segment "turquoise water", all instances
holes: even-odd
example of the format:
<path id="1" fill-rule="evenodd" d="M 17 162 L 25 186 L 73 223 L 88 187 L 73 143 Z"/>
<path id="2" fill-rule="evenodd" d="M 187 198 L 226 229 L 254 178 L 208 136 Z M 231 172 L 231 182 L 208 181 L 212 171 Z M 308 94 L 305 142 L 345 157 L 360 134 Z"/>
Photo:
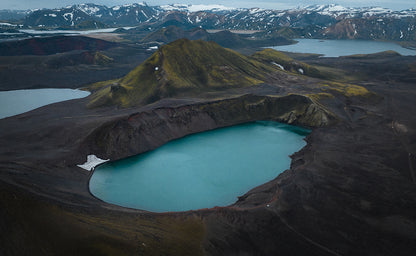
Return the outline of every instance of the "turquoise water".
<path id="1" fill-rule="evenodd" d="M 310 131 L 301 128 L 275 122 L 255 122 L 191 135 L 168 143 L 153 151 L 123 160 L 107 163 L 96 168 L 90 181 L 90 191 L 97 197 L 107 202 L 127 207 L 159 212 L 192 210 L 217 206 L 226 206 L 236 202 L 238 196 L 242 196 L 251 189 L 273 179 L 290 166 L 290 155 L 299 150 L 306 144 L 303 139 Z"/>
<path id="2" fill-rule="evenodd" d="M 32 89 L 30 90 L 0 91 L 0 118 L 3 118 L 23 113 L 40 107 L 49 104 L 72 99 L 87 97 L 90 93 L 85 91 L 69 89 Z"/>
<path id="3" fill-rule="evenodd" d="M 326 57 L 335 57 L 351 55 L 358 54 L 368 54 L 380 52 L 390 50 L 396 51 L 402 55 L 416 55 L 416 50 L 412 50 L 402 47 L 396 43 L 365 40 L 331 40 L 309 39 L 294 39 L 299 42 L 292 45 L 276 46 L 271 48 L 281 51 L 304 53 L 311 53 L 322 54 Z"/>

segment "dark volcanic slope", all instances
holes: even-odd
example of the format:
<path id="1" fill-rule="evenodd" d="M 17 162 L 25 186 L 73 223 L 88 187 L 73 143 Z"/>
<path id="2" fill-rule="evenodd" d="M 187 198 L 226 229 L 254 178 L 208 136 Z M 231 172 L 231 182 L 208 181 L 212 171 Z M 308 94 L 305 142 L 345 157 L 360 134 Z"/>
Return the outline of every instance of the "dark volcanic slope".
<path id="1" fill-rule="evenodd" d="M 114 106 L 88 109 L 89 98 L 53 104 L 25 114 L 0 120 L 0 254 L 6 255 L 262 255 L 413 255 L 416 250 L 416 123 L 414 117 L 416 92 L 413 83 L 373 80 L 365 81 L 377 95 L 359 86 L 326 81 L 276 69 L 267 78 L 265 84 L 233 89 L 215 100 L 209 97 L 167 98 L 142 107 L 120 108 Z M 101 158 L 114 160 L 150 150 L 168 141 L 192 133 L 260 119 L 275 120 L 312 127 L 313 131 L 307 138 L 308 146 L 292 156 L 291 168 L 274 179 L 241 196 L 234 205 L 181 213 L 156 214 L 110 205 L 94 198 L 88 191 L 88 181 L 91 173 L 76 166 L 85 162 L 87 154 L 95 154 Z M 360 65 L 361 70 L 371 68 L 375 63 Z"/>
<path id="2" fill-rule="evenodd" d="M 176 26 L 170 26 L 168 27 L 164 27 L 147 35 L 139 41 L 146 43 L 152 43 L 157 42 L 166 44 L 182 38 L 186 38 L 192 40 L 196 40 L 213 41 L 224 47 L 235 49 L 238 49 L 246 47 L 264 47 L 272 45 L 281 45 L 294 43 L 294 41 L 289 39 L 282 31 L 277 31 L 272 34 L 258 33 L 254 35 L 250 35 L 251 38 L 233 33 L 227 30 L 219 31 L 215 33 L 209 33 L 204 29 L 198 27 L 188 30 L 184 30 Z M 128 31 L 129 34 L 125 35 L 126 38 L 132 38 L 131 34 L 135 35 L 136 33 L 133 34 L 133 31 Z"/>
<path id="3" fill-rule="evenodd" d="M 414 57 L 409 57 L 403 56 L 393 51 L 386 51 L 381 53 L 371 54 L 363 54 L 348 56 L 337 58 L 327 58 L 323 60 L 316 58 L 309 60 L 304 60 L 313 65 L 323 65 L 334 68 L 340 68 L 346 71 L 348 75 L 357 77 L 361 82 L 378 80 L 379 81 L 391 81 L 393 84 L 395 81 L 399 81 L 416 84 L 416 62 Z M 400 62 L 400 65 L 396 64 Z"/>
<path id="4" fill-rule="evenodd" d="M 142 47 L 120 43 L 115 44 L 108 42 L 104 42 L 104 45 L 116 46 L 103 50 L 98 50 L 95 39 L 86 38 L 87 42 L 91 42 L 91 45 L 87 44 L 85 49 L 47 55 L 0 56 L 0 90 L 32 89 L 33 88 L 79 88 L 88 84 L 104 80 L 114 79 L 124 76 L 132 69 L 149 57 L 152 53 Z M 67 37 L 61 38 L 68 43 L 67 49 L 71 49 L 76 46 L 71 45 L 72 40 L 84 40 L 84 37 Z M 49 42 L 45 45 L 52 45 L 57 42 L 55 37 L 43 38 Z M 51 49 L 58 49 L 55 45 Z M 18 51 L 13 48 L 12 51 Z"/>
<path id="5" fill-rule="evenodd" d="M 15 41 L 5 42 L 0 43 L 0 56 L 32 55 L 48 55 L 76 50 L 82 50 L 99 51 L 104 50 L 117 45 L 114 43 L 94 38 L 75 36 L 57 36 L 53 37 L 39 38 L 34 38 L 22 40 Z"/>

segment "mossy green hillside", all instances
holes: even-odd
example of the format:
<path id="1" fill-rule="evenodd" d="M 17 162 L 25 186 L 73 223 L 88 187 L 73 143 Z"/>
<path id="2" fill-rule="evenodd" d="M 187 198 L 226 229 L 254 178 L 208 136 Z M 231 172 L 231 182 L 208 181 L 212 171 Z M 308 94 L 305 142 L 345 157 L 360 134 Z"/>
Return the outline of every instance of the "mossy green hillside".
<path id="1" fill-rule="evenodd" d="M 173 87 L 177 88 L 198 87 L 221 87 L 225 86 L 230 87 L 242 87 L 254 84 L 259 83 L 264 79 L 264 75 L 271 69 L 268 67 L 234 51 L 224 48 L 213 42 L 193 41 L 182 39 L 161 48 L 159 54 L 162 61 L 163 69 L 159 72 L 164 72 Z"/>
<path id="2" fill-rule="evenodd" d="M 389 58 L 401 56 L 400 54 L 395 51 L 391 50 L 387 50 L 389 51 L 377 52 L 379 53 L 363 54 L 357 54 L 346 56 L 343 58 L 358 59 L 366 59 L 385 58 Z"/>
<path id="3" fill-rule="evenodd" d="M 233 88 L 240 88 L 262 83 L 266 75 L 277 70 L 271 65 L 267 65 L 256 60 L 220 46 L 214 42 L 194 41 L 182 39 L 161 47 L 150 58 L 119 80 L 92 85 L 96 89 L 101 86 L 101 90 L 96 92 L 89 106 L 91 107 L 112 104 L 116 104 L 124 106 L 131 106 L 149 103 L 165 97 L 170 97 L 184 93 L 191 93 L 196 94 L 212 90 L 219 90 Z"/>
<path id="4" fill-rule="evenodd" d="M 248 57 L 220 46 L 214 42 L 208 42 L 199 40 L 193 41 L 182 39 L 163 46 L 148 59 L 121 79 L 101 82 L 88 86 L 93 93 L 87 107 L 92 107 L 116 105 L 124 107 L 138 106 L 148 104 L 163 98 L 174 97 L 198 97 L 205 93 L 212 92 L 221 92 L 229 89 L 250 87 L 265 82 L 270 75 L 277 72 L 286 72 L 301 76 L 309 76 L 327 80 L 319 82 L 315 80 L 305 81 L 305 87 L 308 83 L 317 84 L 321 92 L 333 94 L 341 94 L 347 97 L 368 96 L 369 92 L 363 87 L 339 82 L 346 82 L 341 73 L 337 72 L 333 74 L 327 71 L 322 71 L 316 67 L 297 61 L 282 53 L 272 49 L 265 49 Z M 284 66 L 284 71 L 279 67 Z M 335 75 L 336 79 L 332 79 Z"/>

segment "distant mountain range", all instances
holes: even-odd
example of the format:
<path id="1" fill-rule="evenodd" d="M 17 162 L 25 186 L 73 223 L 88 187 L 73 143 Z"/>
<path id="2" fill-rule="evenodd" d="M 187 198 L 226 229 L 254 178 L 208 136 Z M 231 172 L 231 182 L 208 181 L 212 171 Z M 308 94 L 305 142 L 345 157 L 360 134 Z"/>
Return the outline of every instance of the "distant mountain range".
<path id="1" fill-rule="evenodd" d="M 145 2 L 111 7 L 93 4 L 80 4 L 57 9 L 47 9 L 24 11 L 0 11 L 0 20 L 5 21 L 0 24 L 2 28 L 18 24 L 28 27 L 49 28 L 89 28 L 84 24 L 88 24 L 93 28 L 108 26 L 114 27 L 123 26 L 140 26 L 159 27 L 173 25 L 188 29 L 196 27 L 207 29 L 252 30 L 259 30 L 271 32 L 285 27 L 293 29 L 296 36 L 312 38 L 373 39 L 404 41 L 412 41 L 416 40 L 415 26 L 416 22 L 416 9 L 396 11 L 378 7 L 348 8 L 337 5 L 316 5 L 287 10 L 270 10 L 257 8 L 245 9 L 230 8 L 219 5 L 186 5 L 178 4 L 159 6 L 149 6 Z"/>

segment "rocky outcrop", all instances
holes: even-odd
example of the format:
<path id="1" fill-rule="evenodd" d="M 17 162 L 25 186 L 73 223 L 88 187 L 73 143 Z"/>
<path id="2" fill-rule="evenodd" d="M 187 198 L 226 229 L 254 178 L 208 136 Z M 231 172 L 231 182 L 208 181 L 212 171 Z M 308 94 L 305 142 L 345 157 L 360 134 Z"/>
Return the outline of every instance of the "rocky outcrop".
<path id="1" fill-rule="evenodd" d="M 400 19 L 390 18 L 383 18 L 361 19 L 356 18 L 354 19 L 345 19 L 323 30 L 321 34 L 316 36 L 320 38 L 337 39 L 350 39 L 373 40 L 383 40 L 406 41 L 414 41 L 416 37 L 414 26 L 415 18 Z"/>
<path id="2" fill-rule="evenodd" d="M 336 122 L 336 117 L 331 113 L 313 102 L 310 98 L 300 95 L 290 95 L 282 97 L 269 97 L 250 95 L 245 95 L 240 97 L 218 101 L 175 107 L 164 107 L 141 112 L 107 122 L 93 131 L 84 143 L 91 151 L 114 160 L 134 155 L 151 150 L 167 142 L 193 133 L 259 120 L 273 120 L 306 127 L 318 127 L 330 125 Z"/>

